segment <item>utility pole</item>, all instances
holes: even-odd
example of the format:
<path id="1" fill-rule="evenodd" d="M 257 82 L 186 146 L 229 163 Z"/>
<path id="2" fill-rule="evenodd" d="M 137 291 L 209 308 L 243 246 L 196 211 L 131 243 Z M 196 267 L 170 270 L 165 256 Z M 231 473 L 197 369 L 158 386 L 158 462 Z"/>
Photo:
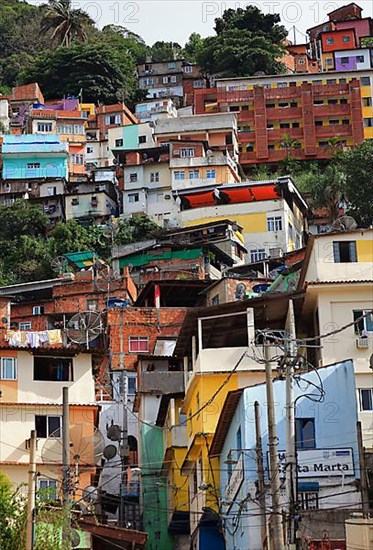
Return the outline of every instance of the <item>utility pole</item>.
<path id="1" fill-rule="evenodd" d="M 34 525 L 35 503 L 35 489 L 36 467 L 36 431 L 32 429 L 30 440 L 29 460 L 28 481 L 27 515 L 26 534 L 26 550 L 33 550 L 34 532 Z"/>
<path id="2" fill-rule="evenodd" d="M 129 458 L 128 433 L 128 422 L 127 399 L 128 393 L 127 389 L 128 385 L 128 380 L 126 376 L 124 376 L 124 371 L 122 371 L 124 391 L 122 395 L 123 415 L 121 434 L 121 442 L 119 447 L 121 462 L 121 469 L 120 498 L 119 521 L 119 526 L 125 527 L 126 521 L 126 507 L 124 490 L 127 486 L 127 473 Z"/>
<path id="3" fill-rule="evenodd" d="M 360 474 L 361 494 L 362 498 L 362 502 L 363 518 L 369 518 L 369 498 L 367 482 L 366 471 L 366 467 L 364 449 L 362 437 L 362 428 L 361 423 L 359 420 L 357 423 L 357 430 L 358 450 L 359 456 Z"/>
<path id="4" fill-rule="evenodd" d="M 286 457 L 286 492 L 287 514 L 288 519 L 287 526 L 287 538 L 288 548 L 294 548 L 296 535 L 294 518 L 295 512 L 295 496 L 297 492 L 296 485 L 296 460 L 295 437 L 295 410 L 294 387 L 294 367 L 297 353 L 296 344 L 296 334 L 293 301 L 289 299 L 287 323 L 290 337 L 290 344 L 288 350 L 288 358 L 286 362 Z"/>
<path id="5" fill-rule="evenodd" d="M 63 387 L 63 406 L 62 429 L 62 479 L 63 501 L 63 510 L 64 518 L 62 530 L 62 538 L 64 550 L 70 550 L 70 512 L 69 507 L 70 485 L 70 432 L 69 409 L 69 402 L 68 387 Z"/>
<path id="6" fill-rule="evenodd" d="M 269 344 L 267 339 L 264 339 L 264 345 L 266 384 L 267 406 L 269 446 L 270 462 L 269 469 L 270 483 L 272 502 L 272 530 L 273 544 L 272 546 L 274 550 L 284 550 L 284 545 L 283 526 L 281 505 L 280 492 L 279 462 L 278 459 L 278 443 L 274 404 L 273 385 L 272 372 L 269 354 Z"/>
<path id="7" fill-rule="evenodd" d="M 254 405 L 255 419 L 256 445 L 257 466 L 258 484 L 259 497 L 258 497 L 260 509 L 261 519 L 261 544 L 264 549 L 265 546 L 265 540 L 267 536 L 267 526 L 266 505 L 266 501 L 264 479 L 263 454 L 262 445 L 261 431 L 260 418 L 260 406 L 258 401 L 255 401 Z"/>

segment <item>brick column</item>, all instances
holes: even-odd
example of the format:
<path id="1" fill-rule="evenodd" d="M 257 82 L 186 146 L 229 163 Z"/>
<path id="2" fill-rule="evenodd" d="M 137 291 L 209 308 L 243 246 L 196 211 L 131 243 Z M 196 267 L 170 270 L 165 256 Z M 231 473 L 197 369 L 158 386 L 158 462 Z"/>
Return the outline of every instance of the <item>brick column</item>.
<path id="1" fill-rule="evenodd" d="M 307 156 L 313 156 L 317 154 L 317 149 L 315 125 L 314 116 L 313 93 L 311 84 L 302 84 L 301 96 L 302 104 L 303 131 L 304 139 L 304 154 Z"/>
<path id="2" fill-rule="evenodd" d="M 267 123 L 265 96 L 265 90 L 263 87 L 255 86 L 254 89 L 254 110 L 255 132 L 255 137 L 256 157 L 259 159 L 268 159 L 268 146 Z"/>
<path id="3" fill-rule="evenodd" d="M 350 102 L 351 123 L 352 129 L 352 138 L 354 144 L 362 143 L 364 140 L 364 133 L 363 116 L 362 109 L 361 92 L 360 83 L 357 79 L 353 79 L 348 85 L 349 86 Z"/>

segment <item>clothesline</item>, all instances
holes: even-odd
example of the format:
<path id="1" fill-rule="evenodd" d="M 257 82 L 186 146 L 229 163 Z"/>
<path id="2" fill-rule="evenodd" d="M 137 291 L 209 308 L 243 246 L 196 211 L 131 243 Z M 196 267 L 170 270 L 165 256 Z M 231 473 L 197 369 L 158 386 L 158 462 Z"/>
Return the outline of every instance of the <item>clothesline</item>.
<path id="1" fill-rule="evenodd" d="M 6 340 L 8 341 L 10 346 L 17 347 L 29 347 L 36 348 L 41 347 L 45 344 L 53 345 L 58 344 L 62 344 L 62 331 L 59 329 L 51 329 L 53 330 L 37 331 L 25 331 L 19 330 L 15 331 L 11 330 L 7 330 L 5 336 Z"/>

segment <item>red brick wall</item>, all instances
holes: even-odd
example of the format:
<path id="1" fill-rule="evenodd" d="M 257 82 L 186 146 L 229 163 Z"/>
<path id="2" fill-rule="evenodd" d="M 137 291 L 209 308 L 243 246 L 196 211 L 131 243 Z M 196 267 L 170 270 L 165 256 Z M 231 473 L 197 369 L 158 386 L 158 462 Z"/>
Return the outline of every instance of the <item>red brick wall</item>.
<path id="1" fill-rule="evenodd" d="M 159 311 L 154 308 L 137 308 L 129 307 L 124 309 L 114 308 L 108 310 L 108 331 L 111 354 L 111 369 L 118 369 L 122 367 L 128 370 L 136 370 L 137 354 L 129 351 L 129 338 L 133 336 L 149 337 L 149 343 L 148 354 L 153 353 L 154 348 L 157 337 L 177 337 L 188 308 L 161 308 Z M 121 361 L 121 352 L 122 356 L 123 361 Z"/>

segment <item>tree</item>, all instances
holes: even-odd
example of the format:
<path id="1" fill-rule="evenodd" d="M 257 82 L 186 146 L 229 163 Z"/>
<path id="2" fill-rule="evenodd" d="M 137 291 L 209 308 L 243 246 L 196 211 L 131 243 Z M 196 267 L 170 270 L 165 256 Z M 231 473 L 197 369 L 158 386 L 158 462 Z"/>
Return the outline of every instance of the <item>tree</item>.
<path id="1" fill-rule="evenodd" d="M 92 249 L 93 243 L 88 229 L 84 227 L 75 220 L 70 220 L 66 222 L 59 222 L 53 230 L 50 235 L 51 251 L 54 257 L 69 253 L 83 251 Z"/>
<path id="2" fill-rule="evenodd" d="M 130 53 L 136 64 L 145 63 L 146 57 L 150 55 L 150 47 L 146 45 L 144 40 L 138 35 L 121 26 L 115 25 L 108 25 L 103 28 L 101 33 L 99 33 L 92 38 L 95 42 L 99 41 L 116 49 L 117 53 L 126 59 Z"/>
<path id="3" fill-rule="evenodd" d="M 160 62 L 173 60 L 182 57 L 182 47 L 177 42 L 172 42 L 156 41 L 151 48 L 151 56 L 153 62 Z"/>
<path id="4" fill-rule="evenodd" d="M 26 515 L 25 502 L 18 489 L 14 490 L 12 485 L 6 476 L 0 472 L 0 548 L 3 550 L 23 550 L 25 542 L 24 536 L 26 521 Z"/>
<path id="5" fill-rule="evenodd" d="M 49 0 L 44 16 L 41 23 L 41 32 L 47 32 L 52 31 L 51 37 L 53 42 L 63 46 L 70 46 L 74 39 L 83 42 L 87 39 L 86 27 L 95 25 L 87 13 L 79 9 L 73 9 L 71 0 Z"/>
<path id="6" fill-rule="evenodd" d="M 69 47 L 60 47 L 45 53 L 35 59 L 33 65 L 23 73 L 23 83 L 27 83 L 37 81 L 41 87 L 46 98 L 61 97 L 68 94 L 78 95 L 83 89 L 83 99 L 88 102 L 100 102 L 108 104 L 117 102 L 117 92 L 120 88 L 125 92 L 126 98 L 130 99 L 134 96 L 137 85 L 135 75 L 135 63 L 133 58 L 127 50 L 127 55 L 123 55 L 110 44 L 99 41 L 95 43 L 75 44 Z"/>
<path id="7" fill-rule="evenodd" d="M 352 149 L 339 153 L 337 158 L 341 165 L 344 175 L 344 192 L 348 205 L 347 213 L 355 218 L 360 227 L 367 227 L 373 223 L 373 205 L 372 201 L 373 171 L 373 145 L 372 141 L 368 140 L 361 144 L 357 145 Z"/>
<path id="8" fill-rule="evenodd" d="M 183 49 L 183 56 L 187 61 L 192 62 L 197 62 L 197 57 L 198 53 L 202 50 L 204 41 L 200 34 L 193 32 L 189 37 Z"/>
<path id="9" fill-rule="evenodd" d="M 248 6 L 244 9 L 240 8 L 236 10 L 230 9 L 225 11 L 222 17 L 215 19 L 215 30 L 217 35 L 204 39 L 201 47 L 197 49 L 195 57 L 197 62 L 205 73 L 227 77 L 244 76 L 250 76 L 258 72 L 263 72 L 267 74 L 275 74 L 285 70 L 280 60 L 284 52 L 283 42 L 287 34 L 286 28 L 279 24 L 280 18 L 277 14 L 264 15 L 257 7 Z"/>

